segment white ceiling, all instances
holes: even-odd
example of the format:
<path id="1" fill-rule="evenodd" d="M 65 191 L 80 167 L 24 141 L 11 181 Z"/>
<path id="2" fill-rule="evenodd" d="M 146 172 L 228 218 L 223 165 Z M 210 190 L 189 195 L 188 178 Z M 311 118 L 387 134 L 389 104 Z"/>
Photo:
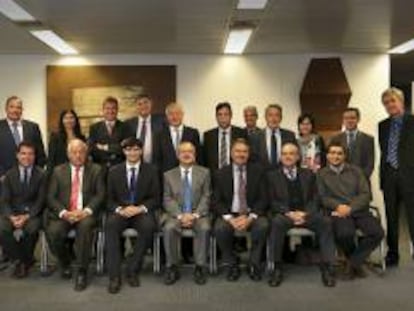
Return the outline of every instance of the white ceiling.
<path id="1" fill-rule="evenodd" d="M 414 37 L 414 1 L 410 0 L 270 0 L 264 11 L 236 11 L 237 0 L 33 0 L 17 0 L 15 1 L 37 19 L 54 30 L 83 54 L 150 53 L 222 53 L 230 21 L 241 20 L 252 20 L 259 24 L 247 48 L 245 53 L 343 52 L 385 52 L 392 46 Z M 15 24 L 0 15 L 0 53 L 55 53 L 53 51 L 29 35 L 27 30 Z"/>

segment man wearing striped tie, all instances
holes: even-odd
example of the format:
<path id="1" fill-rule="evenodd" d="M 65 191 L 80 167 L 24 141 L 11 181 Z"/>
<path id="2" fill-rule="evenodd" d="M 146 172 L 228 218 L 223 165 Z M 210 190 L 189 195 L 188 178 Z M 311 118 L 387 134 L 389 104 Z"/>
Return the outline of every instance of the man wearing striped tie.
<path id="1" fill-rule="evenodd" d="M 385 109 L 389 117 L 379 123 L 379 141 L 381 149 L 381 187 L 383 191 L 387 220 L 387 236 L 388 252 L 386 260 L 388 266 L 396 266 L 399 262 L 399 223 L 400 207 L 401 203 L 405 204 L 407 221 L 412 242 L 414 239 L 414 117 L 405 111 L 404 100 L 404 95 L 402 91 L 396 88 L 390 88 L 383 92 L 382 97 L 382 101 Z"/>
<path id="2" fill-rule="evenodd" d="M 180 162 L 179 166 L 164 173 L 164 194 L 163 198 L 165 214 L 163 216 L 161 222 L 163 226 L 165 251 L 166 255 L 167 267 L 164 281 L 166 285 L 170 285 L 176 282 L 180 276 L 177 266 L 178 264 L 179 254 L 177 253 L 178 245 L 182 230 L 188 229 L 192 230 L 194 235 L 193 240 L 194 257 L 196 266 L 194 272 L 194 280 L 196 284 L 202 285 L 206 283 L 206 271 L 207 253 L 210 228 L 209 210 L 211 190 L 210 174 L 208 169 L 195 164 L 196 152 L 195 146 L 189 142 L 183 142 L 178 145 L 178 158 Z"/>

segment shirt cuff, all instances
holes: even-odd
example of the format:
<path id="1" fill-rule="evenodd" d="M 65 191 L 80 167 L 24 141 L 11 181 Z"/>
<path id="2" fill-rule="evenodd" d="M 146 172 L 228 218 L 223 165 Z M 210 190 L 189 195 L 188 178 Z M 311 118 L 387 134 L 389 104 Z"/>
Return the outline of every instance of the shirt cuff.
<path id="1" fill-rule="evenodd" d="M 249 213 L 248 217 L 252 219 L 257 219 L 258 217 L 259 216 L 255 213 Z"/>
<path id="2" fill-rule="evenodd" d="M 179 214 L 175 217 L 179 220 L 181 220 L 183 216 L 182 214 Z"/>
<path id="3" fill-rule="evenodd" d="M 87 207 L 82 210 L 85 212 L 90 216 L 93 214 L 93 210 L 91 208 Z"/>
<path id="4" fill-rule="evenodd" d="M 224 220 L 228 221 L 229 220 L 233 218 L 234 217 L 230 214 L 226 214 L 222 216 Z"/>
<path id="5" fill-rule="evenodd" d="M 142 205 L 139 207 L 143 213 L 148 213 L 148 210 L 146 206 Z"/>
<path id="6" fill-rule="evenodd" d="M 122 206 L 118 206 L 115 210 L 115 213 L 119 214 L 123 207 Z"/>
<path id="7" fill-rule="evenodd" d="M 59 218 L 62 219 L 63 217 L 67 212 L 67 210 L 62 210 L 59 214 Z"/>
<path id="8" fill-rule="evenodd" d="M 200 217 L 200 214 L 198 213 L 193 213 L 192 215 L 197 219 L 201 218 Z"/>

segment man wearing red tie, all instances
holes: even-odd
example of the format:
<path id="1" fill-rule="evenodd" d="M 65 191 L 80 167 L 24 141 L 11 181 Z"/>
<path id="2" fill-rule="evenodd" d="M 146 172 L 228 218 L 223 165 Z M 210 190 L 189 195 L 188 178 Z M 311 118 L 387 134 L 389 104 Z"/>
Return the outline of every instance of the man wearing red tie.
<path id="1" fill-rule="evenodd" d="M 51 250 L 57 258 L 61 269 L 62 277 L 68 279 L 73 275 L 70 266 L 71 254 L 67 246 L 67 239 L 68 233 L 72 230 L 76 230 L 75 245 L 76 262 L 78 267 L 75 285 L 75 290 L 79 291 L 84 290 L 87 286 L 87 271 L 90 260 L 90 254 L 92 247 L 93 231 L 96 226 L 99 212 L 105 196 L 104 189 L 104 181 L 101 168 L 98 164 L 87 163 L 87 153 L 88 147 L 84 142 L 78 139 L 73 139 L 68 146 L 68 154 L 69 162 L 56 167 L 51 177 L 47 199 L 49 211 L 49 220 L 47 226 L 47 233 L 50 243 Z"/>

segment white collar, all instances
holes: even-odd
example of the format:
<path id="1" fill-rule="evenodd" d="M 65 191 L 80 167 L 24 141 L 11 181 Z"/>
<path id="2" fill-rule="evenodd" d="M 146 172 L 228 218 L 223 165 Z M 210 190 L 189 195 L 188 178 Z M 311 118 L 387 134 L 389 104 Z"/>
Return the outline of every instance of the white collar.
<path id="1" fill-rule="evenodd" d="M 75 171 L 77 168 L 77 167 L 71 164 L 70 163 L 71 171 Z M 83 165 L 79 167 L 79 171 L 82 172 L 84 169 L 84 165 Z"/>
<path id="2" fill-rule="evenodd" d="M 271 135 L 273 131 L 274 130 L 276 135 L 278 135 L 280 132 L 280 128 L 278 127 L 279 128 L 271 129 L 271 128 L 267 126 L 266 128 L 267 132 Z"/>
<path id="3" fill-rule="evenodd" d="M 182 124 L 181 124 L 177 127 L 169 125 L 171 126 L 169 126 L 170 130 L 170 131 L 175 132 L 177 130 L 180 132 L 184 131 L 183 130 L 184 125 Z"/>
<path id="4" fill-rule="evenodd" d="M 15 121 L 13 121 L 7 118 L 7 121 L 10 127 L 12 127 L 14 123 L 17 123 L 17 126 L 22 126 L 22 119 Z"/>
<path id="5" fill-rule="evenodd" d="M 186 171 L 190 172 L 188 173 L 190 174 L 192 173 L 193 165 L 189 166 L 191 167 L 186 168 L 180 165 L 180 170 L 182 174 L 185 174 Z"/>
<path id="6" fill-rule="evenodd" d="M 141 116 L 138 116 L 139 123 L 142 123 L 144 120 L 148 123 L 152 122 L 151 121 L 151 114 L 149 115 L 145 118 Z"/>
<path id="7" fill-rule="evenodd" d="M 135 168 L 137 172 L 139 169 L 141 161 L 138 162 L 134 164 L 131 164 L 127 162 L 126 163 L 126 167 L 127 171 L 130 171 L 131 168 Z"/>

